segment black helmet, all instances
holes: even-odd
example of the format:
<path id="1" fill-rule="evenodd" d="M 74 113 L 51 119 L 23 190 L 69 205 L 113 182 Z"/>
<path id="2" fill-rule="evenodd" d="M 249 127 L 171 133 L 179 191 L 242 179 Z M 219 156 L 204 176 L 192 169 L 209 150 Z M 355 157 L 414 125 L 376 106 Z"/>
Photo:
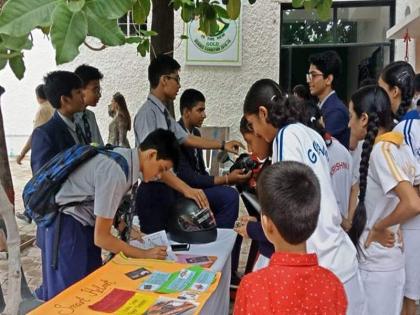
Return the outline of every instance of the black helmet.
<path id="1" fill-rule="evenodd" d="M 201 209 L 198 206 L 193 200 L 181 197 L 175 203 L 170 213 L 168 227 L 168 231 L 172 240 L 182 243 L 190 243 L 194 244 L 207 243 L 215 241 L 217 237 L 217 229 L 215 219 L 209 208 Z"/>

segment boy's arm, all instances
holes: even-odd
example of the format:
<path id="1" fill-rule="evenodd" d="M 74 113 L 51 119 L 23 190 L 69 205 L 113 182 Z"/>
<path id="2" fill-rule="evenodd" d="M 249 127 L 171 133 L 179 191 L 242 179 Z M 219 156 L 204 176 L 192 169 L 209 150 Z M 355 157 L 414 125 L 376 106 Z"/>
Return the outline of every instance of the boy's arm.
<path id="1" fill-rule="evenodd" d="M 111 252 L 115 254 L 122 252 L 128 257 L 137 258 L 161 259 L 165 259 L 167 254 L 167 248 L 164 246 L 160 246 L 147 250 L 145 250 L 134 247 L 112 235 L 111 228 L 113 223 L 113 219 L 111 219 L 100 217 L 96 217 L 94 232 L 94 241 L 95 245 L 103 249 Z"/>
<path id="2" fill-rule="evenodd" d="M 161 179 L 165 184 L 174 189 L 182 194 L 187 198 L 194 200 L 201 208 L 209 208 L 209 203 L 205 194 L 203 190 L 199 189 L 195 189 L 191 187 L 179 178 L 171 171 L 166 171 L 168 172 L 163 173 Z"/>
<path id="3" fill-rule="evenodd" d="M 247 292 L 251 291 L 248 284 L 247 278 L 243 278 L 241 282 L 237 291 L 236 295 L 234 308 L 233 313 L 235 315 L 242 315 L 251 314 L 251 310 L 248 309 L 248 305 Z"/>
<path id="4" fill-rule="evenodd" d="M 222 149 L 222 144 L 219 140 L 208 139 L 196 136 L 190 134 L 182 144 L 191 147 L 203 149 Z M 241 146 L 244 150 L 245 148 L 242 143 L 238 142 L 239 141 L 231 140 L 233 141 L 229 141 L 224 144 L 224 149 L 229 152 L 237 154 Z"/>

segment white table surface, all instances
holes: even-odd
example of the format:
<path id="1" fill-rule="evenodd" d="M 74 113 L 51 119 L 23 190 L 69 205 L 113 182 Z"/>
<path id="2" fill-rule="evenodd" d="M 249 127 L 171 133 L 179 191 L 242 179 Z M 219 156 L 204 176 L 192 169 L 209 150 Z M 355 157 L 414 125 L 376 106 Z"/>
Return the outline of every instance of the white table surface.
<path id="1" fill-rule="evenodd" d="M 213 264 L 210 269 L 216 272 L 221 272 L 222 274 L 219 284 L 216 290 L 207 301 L 203 307 L 200 314 L 207 315 L 227 315 L 229 312 L 229 302 L 230 296 L 229 292 L 231 273 L 231 253 L 236 239 L 237 233 L 230 229 L 218 229 L 218 234 L 215 242 L 204 244 L 191 244 L 189 251 L 181 251 L 176 253 L 196 255 L 217 256 L 217 260 Z M 176 244 L 176 242 L 170 241 L 171 243 Z"/>

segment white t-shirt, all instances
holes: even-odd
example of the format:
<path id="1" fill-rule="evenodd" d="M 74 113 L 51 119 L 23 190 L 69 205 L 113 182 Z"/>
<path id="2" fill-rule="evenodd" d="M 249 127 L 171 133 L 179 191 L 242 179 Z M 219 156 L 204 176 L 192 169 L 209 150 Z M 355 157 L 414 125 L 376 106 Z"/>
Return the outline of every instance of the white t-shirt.
<path id="1" fill-rule="evenodd" d="M 343 283 L 350 279 L 356 274 L 358 266 L 356 255 L 356 250 L 348 236 L 340 226 L 342 220 L 341 215 L 338 209 L 331 183 L 330 170 L 328 160 L 328 151 L 322 137 L 314 130 L 299 123 L 295 123 L 282 128 L 278 133 L 273 143 L 273 163 L 286 160 L 289 160 L 301 162 L 311 167 L 317 176 L 321 187 L 321 208 L 317 226 L 314 232 L 307 242 L 307 248 L 308 252 L 316 252 L 320 265 L 330 270 L 338 276 Z"/>
<path id="2" fill-rule="evenodd" d="M 352 158 L 348 150 L 336 139 L 332 137 L 332 143 L 327 147 L 328 151 L 330 172 L 332 182 L 332 186 L 337 200 L 338 207 L 340 212 L 343 217 L 347 218 L 348 212 L 348 206 L 350 193 L 352 182 Z"/>
<path id="3" fill-rule="evenodd" d="M 394 129 L 394 131 L 398 131 L 404 135 L 404 143 L 408 145 L 417 163 L 417 168 L 420 169 L 420 119 L 409 119 L 400 122 Z M 420 216 L 416 216 L 402 225 L 402 229 L 420 229 Z M 417 185 L 417 183 L 414 184 Z"/>
<path id="4" fill-rule="evenodd" d="M 413 184 L 417 180 L 416 177 L 418 173 L 415 160 L 410 152 L 410 148 L 404 143 L 399 146 L 390 142 L 380 141 L 374 145 L 370 156 L 365 203 L 367 215 L 367 223 L 360 239 L 360 245 L 364 253 L 361 257 L 359 267 L 362 269 L 372 271 L 388 271 L 400 269 L 404 266 L 404 259 L 401 244 L 398 243 L 398 235 L 396 238 L 396 245 L 392 248 L 387 248 L 374 241 L 366 250 L 364 247 L 370 229 L 379 221 L 387 216 L 394 211 L 400 201 L 393 189 L 402 181 L 407 181 Z M 397 235 L 399 224 L 389 228 Z"/>

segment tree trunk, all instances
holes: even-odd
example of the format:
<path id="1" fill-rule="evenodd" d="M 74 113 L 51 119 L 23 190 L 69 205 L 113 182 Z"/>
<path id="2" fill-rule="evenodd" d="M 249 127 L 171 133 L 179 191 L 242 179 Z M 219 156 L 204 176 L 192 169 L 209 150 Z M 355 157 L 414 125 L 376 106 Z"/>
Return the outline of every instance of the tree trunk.
<path id="1" fill-rule="evenodd" d="M 20 241 L 20 237 L 14 213 L 14 193 L 12 180 L 7 152 L 1 107 L 1 101 L 0 103 L 0 216 L 1 216 L 0 220 L 4 220 L 6 228 L 7 239 L 8 259 L 9 264 L 8 269 L 8 291 L 5 314 L 17 314 L 19 305 L 21 301 L 21 280 Z M 3 87 L 0 86 L 0 97 L 4 91 Z"/>
<path id="2" fill-rule="evenodd" d="M 0 214 L 6 225 L 7 233 L 8 263 L 8 282 L 6 308 L 2 314 L 7 314 L 14 315 L 18 313 L 19 305 L 21 301 L 21 271 L 20 248 L 20 238 L 18 228 L 14 214 L 14 208 L 12 204 L 9 200 L 2 186 L 0 184 Z"/>
<path id="3" fill-rule="evenodd" d="M 150 60 L 153 60 L 157 55 L 161 54 L 165 54 L 173 56 L 174 44 L 174 10 L 172 5 L 170 5 L 171 0 L 152 0 L 153 7 L 152 8 L 152 30 L 156 31 L 158 35 L 151 38 Z M 167 104 L 168 110 L 173 117 L 175 117 L 173 101 L 169 104 Z"/>

